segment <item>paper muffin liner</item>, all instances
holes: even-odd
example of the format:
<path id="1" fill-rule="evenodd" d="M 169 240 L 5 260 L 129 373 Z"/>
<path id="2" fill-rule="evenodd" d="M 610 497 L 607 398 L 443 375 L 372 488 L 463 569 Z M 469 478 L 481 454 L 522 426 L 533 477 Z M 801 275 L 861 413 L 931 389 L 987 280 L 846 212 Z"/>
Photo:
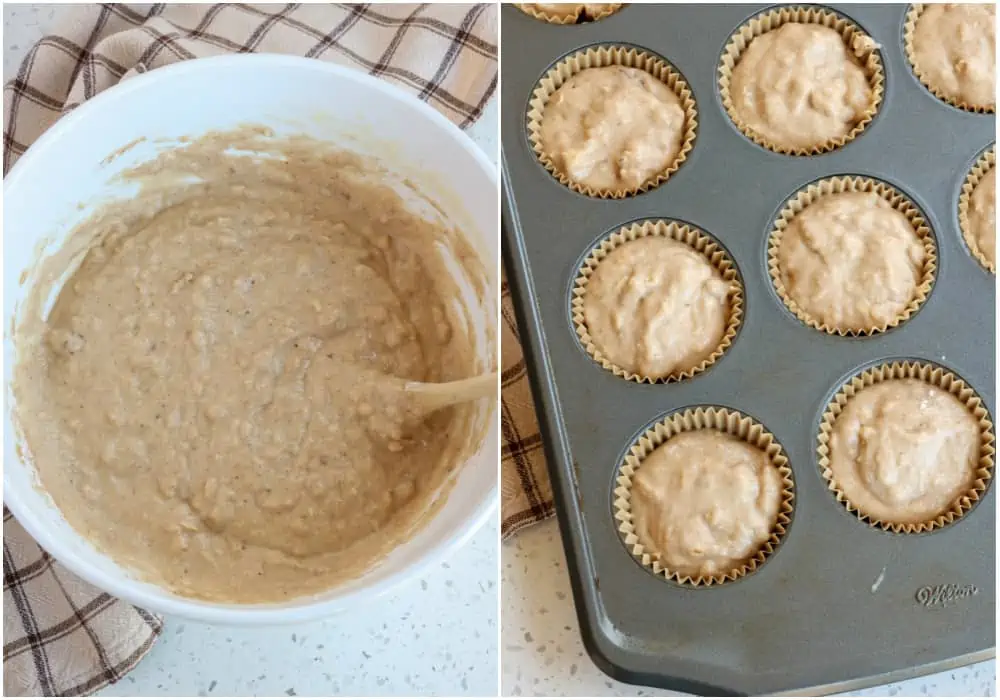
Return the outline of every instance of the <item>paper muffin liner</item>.
<path id="1" fill-rule="evenodd" d="M 768 241 L 767 262 L 769 275 L 776 293 L 789 310 L 801 321 L 812 328 L 831 334 L 856 337 L 872 335 L 898 326 L 910 318 L 925 302 L 935 282 L 937 267 L 937 255 L 934 237 L 922 213 L 910 199 L 888 184 L 871 178 L 856 176 L 835 176 L 812 184 L 802 189 L 787 201 L 776 221 Z M 923 245 L 925 252 L 924 264 L 913 297 L 901 313 L 889 322 L 863 329 L 845 329 L 834 327 L 815 318 L 799 306 L 789 295 L 781 278 L 778 253 L 785 231 L 792 220 L 808 206 L 821 197 L 845 192 L 866 192 L 875 193 L 904 215 Z"/>
<path id="2" fill-rule="evenodd" d="M 914 51 L 913 42 L 917 21 L 927 6 L 926 4 L 912 4 L 907 12 L 904 22 L 903 36 L 904 50 L 908 63 L 914 74 L 923 86 L 938 99 L 959 109 L 972 112 L 983 113 L 995 113 L 995 104 L 989 105 L 973 105 L 967 104 L 948 95 L 934 85 L 924 72 L 919 69 L 914 59 Z"/>
<path id="3" fill-rule="evenodd" d="M 928 532 L 952 523 L 964 516 L 982 497 L 992 477 L 994 464 L 995 442 L 993 427 L 988 411 L 979 396 L 962 380 L 944 368 L 930 363 L 911 361 L 896 361 L 867 369 L 855 375 L 842 385 L 823 413 L 818 438 L 818 462 L 822 475 L 838 501 L 860 520 L 878 528 L 899 534 Z M 980 434 L 980 456 L 975 478 L 968 491 L 953 502 L 951 509 L 928 521 L 917 523 L 901 523 L 884 521 L 866 514 L 857 507 L 840 488 L 830 468 L 829 445 L 834 424 L 850 400 L 862 390 L 880 382 L 901 379 L 919 379 L 948 392 L 959 399 L 979 422 Z"/>
<path id="4" fill-rule="evenodd" d="M 718 70 L 718 85 L 722 104 L 734 125 L 751 141 L 769 150 L 786 155 L 804 156 L 821 154 L 840 148 L 860 135 L 872 120 L 880 107 L 884 93 L 884 69 L 876 42 L 852 22 L 828 10 L 814 7 L 791 6 L 764 11 L 740 26 L 725 46 Z M 870 85 L 871 102 L 857 123 L 848 134 L 807 148 L 783 146 L 772 142 L 749 127 L 736 113 L 730 92 L 732 72 L 752 40 L 787 23 L 818 24 L 835 30 L 841 34 L 851 54 L 858 58 Z"/>
<path id="5" fill-rule="evenodd" d="M 614 493 L 614 507 L 617 526 L 624 543 L 635 558 L 656 574 L 674 582 L 695 587 L 714 585 L 736 580 L 757 570 L 778 547 L 790 524 L 795 495 L 793 474 L 783 450 L 776 438 L 759 423 L 738 411 L 712 406 L 702 406 L 688 409 L 671 414 L 646 431 L 632 446 L 619 468 Z M 672 437 L 684 432 L 705 429 L 716 430 L 740 439 L 762 450 L 779 472 L 782 480 L 782 499 L 775 522 L 768 539 L 752 557 L 738 567 L 724 573 L 691 575 L 675 572 L 666 568 L 655 552 L 649 551 L 640 541 L 635 529 L 631 507 L 631 493 L 634 475 L 648 455 Z"/>
<path id="6" fill-rule="evenodd" d="M 608 3 L 603 11 L 592 14 L 586 14 L 585 3 L 564 3 L 570 6 L 575 7 L 576 11 L 574 15 L 568 16 L 554 16 L 532 7 L 528 4 L 516 3 L 516 7 L 526 14 L 536 19 L 554 24 L 565 25 L 577 24 L 583 21 L 597 21 L 612 15 L 623 7 L 625 3 Z"/>
<path id="7" fill-rule="evenodd" d="M 969 228 L 968 214 L 971 195 L 981 180 L 996 164 L 996 150 L 994 145 L 980 157 L 970 171 L 962 187 L 958 205 L 958 212 L 960 227 L 965 242 L 970 252 L 979 262 L 984 267 L 992 273 L 996 274 L 996 266 L 981 251 Z"/>
<path id="8" fill-rule="evenodd" d="M 744 301 L 743 288 L 735 263 L 716 241 L 695 227 L 677 222 L 664 220 L 650 220 L 624 226 L 600 242 L 590 253 L 581 265 L 574 283 L 571 303 L 573 324 L 579 339 L 588 354 L 605 369 L 626 380 L 641 383 L 667 383 L 690 378 L 702 372 L 717 361 L 730 347 L 742 322 Z M 683 243 L 702 255 L 731 287 L 728 295 L 729 315 L 723 336 L 715 350 L 695 366 L 660 377 L 652 377 L 634 373 L 615 364 L 596 347 L 589 333 L 584 314 L 584 304 L 589 280 L 597 266 L 614 250 L 638 239 L 651 236 L 659 236 Z"/>
<path id="9" fill-rule="evenodd" d="M 697 109 L 693 94 L 684 78 L 665 61 L 654 54 L 634 48 L 615 46 L 602 46 L 581 50 L 558 62 L 539 82 L 534 90 L 528 107 L 527 120 L 528 139 L 533 151 L 546 170 L 562 184 L 583 195 L 601 198 L 621 199 L 650 190 L 664 183 L 682 164 L 693 147 L 697 130 Z M 573 76 L 589 68 L 607 67 L 617 65 L 643 70 L 667 85 L 679 98 L 685 113 L 685 129 L 680 150 L 671 164 L 662 172 L 648 179 L 637 188 L 617 190 L 600 190 L 573 181 L 559 170 L 541 145 L 541 125 L 545 108 L 552 94 Z"/>

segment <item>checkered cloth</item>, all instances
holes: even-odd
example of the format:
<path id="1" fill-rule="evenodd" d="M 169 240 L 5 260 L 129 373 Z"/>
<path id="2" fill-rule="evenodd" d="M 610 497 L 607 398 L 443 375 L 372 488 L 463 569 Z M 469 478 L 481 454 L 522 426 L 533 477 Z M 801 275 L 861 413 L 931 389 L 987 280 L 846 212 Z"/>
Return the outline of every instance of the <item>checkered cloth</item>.
<path id="1" fill-rule="evenodd" d="M 501 533 L 505 540 L 524 527 L 545 519 L 553 513 L 553 501 L 536 414 L 526 373 L 526 367 L 520 344 L 509 287 L 505 278 L 502 285 L 501 390 L 502 432 L 504 440 L 502 451 L 501 486 Z"/>
<path id="2" fill-rule="evenodd" d="M 253 52 L 295 54 L 358 67 L 419 95 L 460 126 L 470 126 L 479 116 L 498 84 L 496 58 L 497 16 L 494 5 L 329 5 L 161 4 L 150 6 L 106 4 L 66 9 L 63 24 L 29 51 L 16 78 L 4 88 L 4 172 L 60 115 L 107 88 L 135 74 L 181 60 L 222 54 Z"/>
<path id="3" fill-rule="evenodd" d="M 87 99 L 129 77 L 176 61 L 227 53 L 264 52 L 300 55 L 361 68 L 420 96 L 461 127 L 472 125 L 497 88 L 497 13 L 494 5 L 309 5 L 179 4 L 137 5 L 77 5 L 59 10 L 63 22 L 29 51 L 16 77 L 4 86 L 3 173 L 58 118 Z M 162 628 L 162 620 L 83 583 L 42 550 L 4 508 L 4 694 L 8 696 L 76 695 L 94 692 L 127 674 L 152 647 Z"/>

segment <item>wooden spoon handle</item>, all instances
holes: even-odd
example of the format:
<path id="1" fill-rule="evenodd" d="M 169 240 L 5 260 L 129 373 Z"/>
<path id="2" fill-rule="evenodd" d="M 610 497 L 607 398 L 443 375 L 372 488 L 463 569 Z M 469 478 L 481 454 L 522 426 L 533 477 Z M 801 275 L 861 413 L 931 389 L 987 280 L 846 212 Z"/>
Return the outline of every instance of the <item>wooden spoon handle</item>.
<path id="1" fill-rule="evenodd" d="M 461 380 L 442 383 L 408 382 L 403 386 L 406 391 L 415 397 L 419 396 L 419 400 L 426 409 L 433 410 L 458 403 L 475 400 L 488 396 L 495 395 L 498 387 L 498 374 L 496 372 Z"/>

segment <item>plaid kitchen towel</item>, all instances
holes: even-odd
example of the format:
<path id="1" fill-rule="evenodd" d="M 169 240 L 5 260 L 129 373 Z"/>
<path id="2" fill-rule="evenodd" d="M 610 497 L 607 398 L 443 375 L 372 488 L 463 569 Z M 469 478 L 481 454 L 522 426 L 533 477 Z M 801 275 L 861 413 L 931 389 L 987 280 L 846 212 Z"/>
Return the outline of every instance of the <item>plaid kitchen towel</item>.
<path id="1" fill-rule="evenodd" d="M 463 128 L 477 120 L 497 85 L 497 13 L 494 4 L 348 5 L 321 4 L 255 5 L 225 3 L 213 5 L 167 4 L 144 6 L 121 4 L 89 5 L 63 9 L 63 23 L 30 50 L 17 75 L 4 89 L 4 172 L 62 114 L 105 89 L 133 75 L 177 61 L 229 53 L 263 52 L 300 55 L 357 67 L 415 93 Z"/>
<path id="2" fill-rule="evenodd" d="M 501 477 L 501 535 L 506 540 L 522 528 L 547 518 L 554 512 L 552 494 L 537 420 L 520 343 L 509 287 L 504 278 L 501 290 L 502 335 L 501 340 L 501 409 L 502 417 L 501 424 L 503 437 Z"/>
<path id="3" fill-rule="evenodd" d="M 162 629 L 161 619 L 96 589 L 69 572 L 42 550 L 5 508 L 4 513 L 4 696 L 81 695 L 93 692 L 122 677 L 149 651 Z"/>
<path id="4" fill-rule="evenodd" d="M 227 53 L 264 52 L 300 55 L 353 66 L 379 76 L 421 97 L 462 128 L 471 125 L 480 115 L 497 86 L 497 14 L 494 4 L 394 5 L 94 4 L 60 7 L 61 23 L 29 51 L 16 77 L 4 86 L 3 173 L 59 117 L 86 100 L 126 78 L 176 61 Z M 8 696 L 75 695 L 91 693 L 121 678 L 139 662 L 160 635 L 162 620 L 83 583 L 42 551 L 5 508 L 4 513 L 4 694 Z"/>

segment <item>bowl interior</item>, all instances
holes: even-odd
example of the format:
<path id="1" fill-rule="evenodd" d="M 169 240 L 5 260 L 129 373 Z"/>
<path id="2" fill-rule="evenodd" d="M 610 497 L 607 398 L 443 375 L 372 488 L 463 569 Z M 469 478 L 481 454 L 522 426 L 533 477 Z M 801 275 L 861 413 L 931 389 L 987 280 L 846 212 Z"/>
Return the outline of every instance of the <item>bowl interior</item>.
<path id="1" fill-rule="evenodd" d="M 461 545 L 493 512 L 496 498 L 498 434 L 492 402 L 483 401 L 480 410 L 489 416 L 489 434 L 477 454 L 462 466 L 445 503 L 417 533 L 364 576 L 320 595 L 272 605 L 221 605 L 189 600 L 134 578 L 80 537 L 67 523 L 45 494 L 36 489 L 34 470 L 18 454 L 11 416 L 13 399 L 9 389 L 15 357 L 10 330 L 17 306 L 31 280 L 23 277 L 40 255 L 57 248 L 74 225 L 105 200 L 128 193 L 107 181 L 124 168 L 150 158 L 177 138 L 247 124 L 263 124 L 280 133 L 303 133 L 379 159 L 399 177 L 415 181 L 424 195 L 467 233 L 483 260 L 495 291 L 498 257 L 496 169 L 469 139 L 433 109 L 388 84 L 359 72 L 313 60 L 279 56 L 244 55 L 189 61 L 138 76 L 88 102 L 58 122 L 21 159 L 4 181 L 4 374 L 5 378 L 4 501 L 38 543 L 74 572 L 106 591 L 155 611 L 216 622 L 249 623 L 287 622 L 320 616 L 384 592 Z M 484 340 L 496 319 L 495 294 L 485 302 L 480 327 L 476 329 L 481 357 L 488 361 L 496 349 Z M 109 162 L 108 155 L 139 139 L 144 139 Z"/>

